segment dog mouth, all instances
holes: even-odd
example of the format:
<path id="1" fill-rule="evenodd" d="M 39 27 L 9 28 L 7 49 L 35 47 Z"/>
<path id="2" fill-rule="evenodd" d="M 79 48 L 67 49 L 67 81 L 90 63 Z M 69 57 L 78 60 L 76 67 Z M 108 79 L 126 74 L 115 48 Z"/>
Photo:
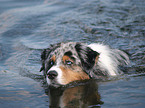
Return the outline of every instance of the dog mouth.
<path id="1" fill-rule="evenodd" d="M 47 76 L 47 82 L 49 86 L 51 86 L 58 87 L 62 85 L 62 84 L 59 83 L 58 78 L 58 72 L 54 70 L 51 70 L 50 72 L 49 70 L 46 76 Z"/>
<path id="2" fill-rule="evenodd" d="M 62 84 L 61 84 L 57 81 L 58 80 L 54 78 L 53 80 L 52 77 L 52 76 L 47 76 L 47 83 L 49 86 L 58 87 L 62 86 Z"/>

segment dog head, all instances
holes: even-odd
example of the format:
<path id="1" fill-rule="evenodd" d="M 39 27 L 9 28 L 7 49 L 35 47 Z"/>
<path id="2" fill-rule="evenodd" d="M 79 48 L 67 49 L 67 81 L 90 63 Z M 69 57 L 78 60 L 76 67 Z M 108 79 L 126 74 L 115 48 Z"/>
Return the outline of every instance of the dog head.
<path id="1" fill-rule="evenodd" d="M 74 81 L 81 80 L 89 79 L 91 78 L 90 73 L 91 71 L 98 59 L 99 55 L 100 54 L 95 51 L 94 51 L 85 44 L 81 43 L 70 42 L 66 43 L 61 43 L 53 45 L 49 48 L 44 50 L 41 55 L 42 63 L 42 67 L 40 71 L 44 70 L 43 71 L 45 76 L 46 76 L 47 82 L 49 85 L 57 86 L 61 85 L 65 85 L 69 83 Z"/>

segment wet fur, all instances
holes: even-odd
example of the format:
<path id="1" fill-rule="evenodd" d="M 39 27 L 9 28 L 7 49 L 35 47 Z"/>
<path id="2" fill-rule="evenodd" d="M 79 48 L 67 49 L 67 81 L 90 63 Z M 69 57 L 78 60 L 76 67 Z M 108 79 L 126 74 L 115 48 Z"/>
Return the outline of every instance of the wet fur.
<path id="1" fill-rule="evenodd" d="M 115 76 L 121 74 L 121 72 L 119 69 L 119 65 L 126 64 L 128 64 L 129 60 L 128 56 L 122 51 L 116 49 L 112 49 L 105 45 L 101 44 L 92 44 L 88 45 L 84 43 L 73 42 L 70 42 L 66 43 L 60 43 L 53 45 L 50 46 L 50 48 L 44 49 L 44 50 L 41 55 L 42 65 L 41 71 L 43 70 L 44 75 L 45 75 L 48 80 L 48 82 L 50 85 L 65 85 L 71 82 L 78 80 L 83 80 L 92 78 L 99 79 L 105 78 L 111 76 Z M 52 84 L 52 80 L 48 79 L 46 74 L 53 70 L 56 70 L 60 72 L 58 72 L 58 76 L 57 78 L 53 80 L 54 83 Z M 66 65 L 68 64 L 64 63 L 68 61 L 71 61 L 72 64 L 70 65 Z M 52 65 L 52 60 L 55 63 L 53 64 Z"/>

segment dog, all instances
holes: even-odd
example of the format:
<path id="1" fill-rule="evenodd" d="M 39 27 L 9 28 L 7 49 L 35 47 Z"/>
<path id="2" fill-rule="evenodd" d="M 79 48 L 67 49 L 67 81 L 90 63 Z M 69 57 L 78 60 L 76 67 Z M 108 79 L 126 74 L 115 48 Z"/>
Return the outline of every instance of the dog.
<path id="1" fill-rule="evenodd" d="M 121 75 L 123 73 L 119 68 L 119 66 L 126 64 L 126 65 L 129 64 L 129 59 L 128 55 L 124 52 L 120 50 L 116 49 L 113 49 L 106 45 L 98 43 L 86 44 L 87 43 L 73 42 L 67 42 L 65 43 L 59 43 L 52 45 L 48 48 L 43 50 L 41 54 L 42 68 L 41 66 L 40 72 L 43 71 L 43 73 L 46 79 L 47 83 L 51 86 L 58 87 L 62 85 L 66 85 L 72 82 L 76 81 L 94 79 L 100 79 L 107 78 L 113 76 Z"/>

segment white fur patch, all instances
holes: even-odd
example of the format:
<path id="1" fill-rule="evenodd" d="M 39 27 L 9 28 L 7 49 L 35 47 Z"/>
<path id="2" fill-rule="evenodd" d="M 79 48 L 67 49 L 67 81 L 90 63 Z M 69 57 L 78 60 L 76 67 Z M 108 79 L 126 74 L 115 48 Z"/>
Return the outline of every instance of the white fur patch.
<path id="1" fill-rule="evenodd" d="M 51 84 L 51 80 L 47 77 L 46 78 L 47 84 L 50 85 Z"/>
<path id="2" fill-rule="evenodd" d="M 62 84 L 62 79 L 61 81 L 62 77 L 62 72 L 60 68 L 58 67 L 60 66 L 53 66 L 53 68 L 52 66 L 48 72 L 51 71 L 56 71 L 58 73 L 58 77 L 57 75 L 56 80 L 58 84 Z M 48 77 L 48 82 L 46 83 L 50 84 L 51 81 Z"/>
<path id="3" fill-rule="evenodd" d="M 102 70 L 105 69 L 108 73 L 110 76 L 114 76 L 119 74 L 118 72 L 119 68 L 118 70 L 118 65 L 122 64 L 123 63 L 127 64 L 129 63 L 129 59 L 127 55 L 128 54 L 126 54 L 122 51 L 121 50 L 113 49 L 109 48 L 109 46 L 101 44 L 94 43 L 89 45 L 88 45 L 91 49 L 99 53 L 100 53 L 99 60 L 98 59 L 98 64 Z"/>

